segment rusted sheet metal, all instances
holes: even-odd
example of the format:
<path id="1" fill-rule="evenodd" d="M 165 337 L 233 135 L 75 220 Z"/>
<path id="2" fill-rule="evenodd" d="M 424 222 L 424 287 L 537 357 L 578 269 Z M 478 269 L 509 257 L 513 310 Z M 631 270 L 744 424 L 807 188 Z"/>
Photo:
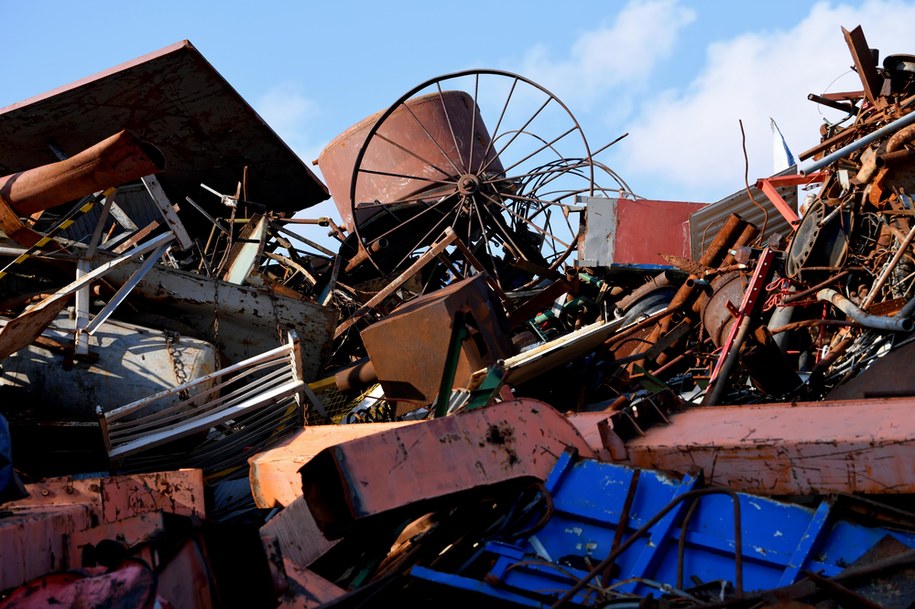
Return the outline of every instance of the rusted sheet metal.
<path id="1" fill-rule="evenodd" d="M 313 609 L 325 603 L 329 603 L 345 595 L 347 591 L 334 584 L 316 573 L 306 568 L 301 568 L 285 559 L 283 563 L 286 578 L 287 586 L 284 592 L 280 597 L 280 603 L 277 609 Z"/>
<path id="2" fill-rule="evenodd" d="M 484 167 L 493 174 L 503 173 L 503 168 L 496 155 L 496 146 L 490 146 L 490 137 L 481 117 L 479 109 L 467 93 L 460 91 L 444 91 L 412 99 L 393 110 L 364 153 L 363 163 L 384 174 L 367 174 L 360 176 L 356 202 L 357 209 L 373 202 L 398 201 L 429 188 L 430 181 L 438 182 L 456 172 L 455 166 L 466 166 L 472 157 L 478 167 Z M 366 136 L 386 111 L 380 111 L 352 126 L 332 140 L 319 155 L 318 163 L 347 230 L 353 231 L 351 187 L 355 162 L 366 140 Z M 452 133 L 472 133 L 456 143 Z M 373 208 L 367 207 L 366 218 L 370 216 Z"/>
<path id="3" fill-rule="evenodd" d="M 261 541 L 269 558 L 279 556 L 301 567 L 308 566 L 336 545 L 337 541 L 328 539 L 320 530 L 304 498 L 301 495 L 267 522 L 260 530 Z"/>
<path id="4" fill-rule="evenodd" d="M 583 201 L 586 205 L 586 230 L 579 242 L 579 265 L 588 267 L 601 266 L 607 267 L 633 265 L 640 266 L 669 266 L 662 254 L 686 257 L 690 254 L 689 218 L 692 214 L 706 207 L 707 203 L 697 203 L 640 199 L 592 197 L 584 197 Z"/>
<path id="5" fill-rule="evenodd" d="M 247 286 L 241 286 L 200 275 L 170 268 L 160 264 L 154 266 L 133 289 L 133 294 L 155 304 L 162 317 L 162 325 L 167 328 L 169 318 L 191 327 L 202 337 L 215 345 L 225 357 L 224 365 L 233 364 L 265 352 L 282 344 L 276 328 L 294 330 L 301 339 L 303 380 L 312 381 L 323 367 L 337 315 L 337 309 Z M 118 286 L 127 282 L 140 263 L 128 262 L 105 275 L 107 280 Z M 98 252 L 100 260 L 107 259 L 106 253 Z"/>
<path id="6" fill-rule="evenodd" d="M 95 478 L 48 478 L 36 483 L 26 485 L 29 497 L 2 505 L 4 509 L 18 508 L 81 505 L 88 507 L 92 515 L 98 522 L 109 523 L 136 515 L 160 510 L 181 515 L 205 518 L 204 488 L 202 471 L 197 469 L 184 469 L 175 471 L 135 474 Z"/>
<path id="7" fill-rule="evenodd" d="M 0 178 L 0 201 L 6 201 L 19 215 L 28 215 L 116 186 L 159 172 L 165 167 L 165 160 L 160 151 L 151 144 L 139 141 L 132 133 L 121 131 L 64 160 L 43 165 Z"/>
<path id="8" fill-rule="evenodd" d="M 124 128 L 143 140 L 155 143 L 168 161 L 168 167 L 158 177 L 167 192 L 188 195 L 215 208 L 221 205 L 201 187 L 201 182 L 221 192 L 234 192 L 247 166 L 251 168 L 245 180 L 248 198 L 279 212 L 293 212 L 328 198 L 328 191 L 306 164 L 288 147 L 189 41 L 185 40 L 38 96 L 0 109 L 0 139 L 6 143 L 0 154 L 0 174 L 12 173 L 56 161 L 47 144 L 50 138 L 65 152 L 81 151 Z"/>
<path id="9" fill-rule="evenodd" d="M 211 586 L 213 579 L 208 558 L 197 540 L 191 539 L 185 541 L 174 555 L 169 556 L 168 563 L 161 567 L 158 573 L 157 594 L 176 609 L 183 607 L 198 609 L 211 609 L 215 606 Z"/>
<path id="10" fill-rule="evenodd" d="M 857 376 L 844 383 L 837 386 L 825 397 L 829 400 L 855 400 L 878 397 L 888 398 L 892 397 L 915 396 L 915 375 L 899 373 L 908 368 L 915 359 L 915 342 L 902 346 L 870 364 L 867 368 Z"/>
<path id="11" fill-rule="evenodd" d="M 281 607 L 314 607 L 343 595 L 345 591 L 307 568 L 314 561 L 334 546 L 337 542 L 326 539 L 318 528 L 303 498 L 300 497 L 271 519 L 260 529 L 260 533 L 272 579 Z"/>
<path id="12" fill-rule="evenodd" d="M 298 470 L 322 450 L 348 441 L 418 423 L 416 420 L 387 423 L 367 423 L 355 425 L 334 425 L 306 426 L 270 448 L 249 459 L 249 476 L 252 494 L 259 508 L 270 508 L 289 505 L 302 494 L 301 476 Z"/>
<path id="13" fill-rule="evenodd" d="M 432 402 L 438 393 L 448 354 L 448 338 L 457 313 L 462 312 L 474 334 L 472 339 L 462 342 L 452 387 L 466 387 L 474 372 L 514 354 L 514 348 L 508 335 L 508 324 L 505 313 L 483 275 L 476 275 L 431 293 L 414 299 L 400 306 L 387 316 L 361 332 L 362 340 L 387 399 L 409 401 L 421 406 Z"/>
<path id="14" fill-rule="evenodd" d="M 43 575 L 14 590 L 0 605 L 5 609 L 33 609 L 39 607 L 116 607 L 123 609 L 147 609 L 154 606 L 162 606 L 156 597 L 157 575 L 149 565 L 140 561 L 125 561 L 113 568 L 97 567 Z"/>
<path id="15" fill-rule="evenodd" d="M 563 415 L 545 403 L 530 398 L 506 402 L 365 437 L 325 449 L 301 468 L 303 494 L 321 530 L 330 538 L 340 537 L 355 521 L 402 507 L 428 503 L 464 491 L 503 481 L 528 477 L 544 479 L 563 451 L 572 446 L 584 456 L 594 454 L 582 437 Z"/>
<path id="16" fill-rule="evenodd" d="M 834 493 L 901 494 L 915 492 L 915 473 L 910 457 L 915 446 L 915 417 L 911 416 L 915 398 L 873 399 L 864 400 L 732 406 L 692 409 L 670 416 L 670 426 L 653 428 L 626 443 L 627 463 L 639 467 L 685 472 L 694 467 L 702 467 L 709 483 L 764 495 L 805 495 Z"/>
<path id="17" fill-rule="evenodd" d="M 5 504 L 3 509 L 11 512 L 0 519 L 0 591 L 19 586 L 32 579 L 53 571 L 68 568 L 71 564 L 70 548 L 67 540 L 72 534 L 86 529 L 92 525 L 94 513 L 85 505 L 51 505 L 28 507 Z"/>
<path id="18" fill-rule="evenodd" d="M 104 523 L 86 530 L 77 531 L 69 536 L 70 547 L 69 556 L 73 567 L 79 566 L 82 556 L 91 554 L 92 549 L 104 540 L 116 540 L 130 552 L 131 556 L 149 561 L 153 553 L 148 549 L 141 548 L 159 536 L 165 534 L 166 530 L 163 511 L 157 511 L 142 514 L 109 523 Z"/>

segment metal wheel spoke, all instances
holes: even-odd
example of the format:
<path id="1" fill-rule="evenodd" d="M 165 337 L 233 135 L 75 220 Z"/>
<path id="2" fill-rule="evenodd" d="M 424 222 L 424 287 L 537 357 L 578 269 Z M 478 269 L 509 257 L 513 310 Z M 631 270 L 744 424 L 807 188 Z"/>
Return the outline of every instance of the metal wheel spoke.
<path id="1" fill-rule="evenodd" d="M 471 143 L 469 150 L 469 157 L 467 165 L 467 171 L 474 171 L 473 156 L 474 147 L 473 143 L 476 130 L 476 120 L 478 104 L 479 82 L 479 73 L 475 74 L 474 83 L 473 106 L 474 110 L 472 114 L 470 132 L 468 139 Z M 485 159 L 485 153 L 483 158 Z"/>
<path id="2" fill-rule="evenodd" d="M 522 127 L 515 132 L 503 148 L 502 148 L 481 168 L 480 173 L 483 173 L 496 158 L 500 158 L 508 148 L 517 138 L 522 132 L 524 132 L 533 121 L 546 107 L 554 99 L 550 97 L 541 106 L 527 121 Z"/>
<path id="3" fill-rule="evenodd" d="M 431 142 L 432 142 L 444 158 L 446 158 L 457 174 L 463 173 L 459 167 L 455 163 L 451 156 L 447 154 L 438 141 L 428 130 L 424 124 L 419 119 L 410 107 L 404 104 L 404 106 L 408 112 Z"/>
<path id="4" fill-rule="evenodd" d="M 520 80 L 519 78 L 515 77 L 510 90 L 507 96 L 496 125 L 493 131 L 490 135 L 490 141 L 488 142 L 483 154 L 482 162 L 486 164 L 477 171 L 477 173 L 483 174 L 483 172 L 488 166 L 486 160 L 489 156 L 495 141 L 499 138 L 499 130 L 517 85 Z"/>
<path id="5" fill-rule="evenodd" d="M 427 166 L 432 168 L 448 178 L 452 178 L 454 174 L 451 174 L 442 169 L 435 164 L 396 142 L 377 132 L 376 136 L 380 139 L 388 143 L 418 160 Z M 403 176 L 407 178 L 411 176 Z"/>
<path id="6" fill-rule="evenodd" d="M 447 197 L 426 206 L 420 211 L 401 221 L 397 225 L 378 235 L 372 241 L 374 242 L 389 236 L 400 230 L 404 227 L 420 218 L 426 214 L 434 210 L 441 211 L 436 208 L 443 205 L 451 198 Z M 441 217 L 447 217 L 452 210 L 446 210 Z M 388 212 L 395 216 L 397 215 L 392 212 Z"/>
<path id="7" fill-rule="evenodd" d="M 460 174 L 467 173 L 468 168 L 464 163 L 464 161 L 458 141 L 455 133 L 453 124 L 445 103 L 444 93 L 442 91 L 440 83 L 436 83 L 439 98 L 448 128 L 454 145 L 454 149 L 458 156 L 460 162 L 461 168 L 456 168 Z"/>
<path id="8" fill-rule="evenodd" d="M 522 221 L 546 237 L 550 238 L 563 245 L 569 247 L 570 245 L 538 226 L 526 217 L 516 212 L 500 201 L 489 196 L 486 196 L 490 201 L 514 217 Z"/>
<path id="9" fill-rule="evenodd" d="M 520 246 L 515 240 L 509 228 L 505 224 L 505 222 L 500 213 L 494 213 L 488 206 L 483 208 L 487 216 L 491 218 L 493 223 L 506 241 L 516 258 L 523 259 L 521 258 L 531 259 L 535 257 L 524 254 L 531 249 Z M 504 209 L 502 205 L 496 201 L 489 195 L 484 195 L 485 198 L 492 202 L 497 204 Z"/>
<path id="10" fill-rule="evenodd" d="M 360 168 L 357 172 L 367 174 L 391 177 L 402 178 L 439 185 L 450 185 L 454 184 L 454 181 L 444 180 L 436 180 L 429 178 L 420 177 L 409 175 L 370 169 Z"/>
<path id="11" fill-rule="evenodd" d="M 473 209 L 474 214 L 480 223 L 481 239 L 490 263 L 493 275 L 497 283 L 501 285 L 501 282 L 495 261 L 496 259 L 492 252 L 486 226 L 482 216 L 478 205 L 474 204 Z M 471 247 L 469 243 L 467 247 Z"/>
<path id="12" fill-rule="evenodd" d="M 576 126 L 574 126 L 556 138 L 551 141 L 546 143 L 542 146 L 508 167 L 505 167 L 504 170 L 506 173 L 548 148 L 552 149 L 553 145 L 568 135 L 576 130 Z M 511 141 L 506 146 L 510 145 Z"/>

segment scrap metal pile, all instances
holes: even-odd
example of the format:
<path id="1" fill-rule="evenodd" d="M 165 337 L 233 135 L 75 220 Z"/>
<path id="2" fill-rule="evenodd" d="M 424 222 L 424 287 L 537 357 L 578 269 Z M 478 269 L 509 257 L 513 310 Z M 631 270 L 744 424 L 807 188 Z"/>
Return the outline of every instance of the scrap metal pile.
<path id="1" fill-rule="evenodd" d="M 821 128 L 821 144 L 799 156 L 803 163 L 712 204 L 644 200 L 596 156 L 611 144 L 593 150 L 570 109 L 549 91 L 522 76 L 495 70 L 473 70 L 433 78 L 337 136 L 317 158 L 326 188 L 187 41 L 0 111 L 0 231 L 0 503 L 0 606 L 349 607 L 404 605 L 527 607 L 911 607 L 915 602 L 915 468 L 914 384 L 906 372 L 914 342 L 915 56 L 890 54 L 879 66 L 859 27 L 844 33 L 863 90 L 809 97 L 843 115 Z M 332 196 L 341 219 L 303 217 L 303 211 Z"/>

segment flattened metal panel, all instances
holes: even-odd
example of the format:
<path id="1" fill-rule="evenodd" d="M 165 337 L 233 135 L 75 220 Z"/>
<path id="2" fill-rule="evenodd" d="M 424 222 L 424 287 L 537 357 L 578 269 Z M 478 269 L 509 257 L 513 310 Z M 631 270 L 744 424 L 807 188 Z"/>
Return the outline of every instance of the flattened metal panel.
<path id="1" fill-rule="evenodd" d="M 692 214 L 689 219 L 691 258 L 698 261 L 730 214 L 735 213 L 748 222 L 762 229 L 765 221 L 765 236 L 769 237 L 775 233 L 786 235 L 790 233 L 792 228 L 764 193 L 754 185 L 750 185 L 750 192 L 756 204 L 751 201 L 744 187 L 733 194 Z M 779 187 L 775 189 L 792 208 L 798 209 L 798 200 L 797 187 Z M 796 175 L 796 165 L 774 175 L 778 176 Z"/>
<path id="2" fill-rule="evenodd" d="M 602 266 L 637 265 L 670 266 L 661 255 L 667 254 L 683 257 L 690 256 L 690 234 L 688 222 L 692 214 L 706 207 L 706 203 L 637 199 L 593 197 L 580 197 L 586 205 L 586 231 L 579 245 L 579 262 L 581 266 Z"/>
<path id="3" fill-rule="evenodd" d="M 301 468 L 303 496 L 323 533 L 332 538 L 340 537 L 358 520 L 409 506 L 426 508 L 434 500 L 442 500 L 458 493 L 505 481 L 532 477 L 544 480 L 565 450 L 571 446 L 582 455 L 594 456 L 586 442 L 564 416 L 547 404 L 530 399 L 519 399 L 366 436 L 322 450 Z"/>
<path id="4" fill-rule="evenodd" d="M 671 425 L 647 430 L 644 436 L 627 442 L 628 463 L 634 466 L 684 472 L 694 467 L 703 467 L 708 483 L 765 495 L 805 495 L 834 493 L 903 494 L 915 492 L 915 470 L 911 458 L 915 443 L 915 398 L 872 399 L 835 402 L 726 406 L 691 409 L 671 416 Z"/>
<path id="5" fill-rule="evenodd" d="M 47 145 L 52 142 L 69 154 L 81 151 L 124 128 L 155 144 L 165 155 L 168 167 L 158 177 L 169 196 L 179 201 L 188 195 L 206 206 L 221 207 L 213 195 L 201 189 L 201 181 L 226 194 L 234 193 L 246 166 L 250 167 L 247 184 L 248 198 L 277 211 L 293 212 L 329 198 L 327 189 L 309 168 L 275 133 L 187 39 L 86 78 L 0 110 L 0 174 L 5 175 L 58 160 Z"/>

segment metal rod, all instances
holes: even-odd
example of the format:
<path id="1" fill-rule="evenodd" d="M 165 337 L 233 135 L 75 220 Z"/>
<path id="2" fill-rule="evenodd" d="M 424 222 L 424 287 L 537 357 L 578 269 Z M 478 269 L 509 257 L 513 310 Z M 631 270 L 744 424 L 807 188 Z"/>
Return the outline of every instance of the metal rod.
<path id="1" fill-rule="evenodd" d="M 872 315 L 867 313 L 833 289 L 826 288 L 817 292 L 817 299 L 823 301 L 832 303 L 850 318 L 861 326 L 881 330 L 910 332 L 915 326 L 915 322 L 909 319 L 900 317 L 889 317 Z"/>
<path id="2" fill-rule="evenodd" d="M 807 164 L 798 166 L 798 173 L 801 175 L 807 175 L 823 168 L 878 139 L 895 132 L 911 124 L 915 123 L 915 111 L 910 113 L 859 139 L 839 149 L 817 161 Z"/>
<path id="3" fill-rule="evenodd" d="M 915 235 L 915 224 L 905 237 L 891 260 L 881 272 L 870 291 L 862 303 L 861 307 L 864 311 L 870 306 L 887 281 L 889 276 L 908 249 Z"/>

